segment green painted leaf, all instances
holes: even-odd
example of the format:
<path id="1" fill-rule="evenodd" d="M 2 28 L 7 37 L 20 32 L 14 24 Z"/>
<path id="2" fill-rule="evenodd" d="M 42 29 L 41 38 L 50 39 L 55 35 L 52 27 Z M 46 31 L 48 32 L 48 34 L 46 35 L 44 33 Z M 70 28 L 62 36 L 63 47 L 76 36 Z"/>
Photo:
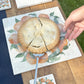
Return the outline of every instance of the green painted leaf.
<path id="1" fill-rule="evenodd" d="M 25 55 L 22 61 L 23 62 L 27 61 L 26 60 L 26 56 Z"/>
<path id="2" fill-rule="evenodd" d="M 41 79 L 39 79 L 40 84 L 41 84 Z"/>
<path id="3" fill-rule="evenodd" d="M 50 55 L 49 54 L 49 58 L 58 56 L 60 54 L 60 50 L 58 48 L 55 52 Z"/>
<path id="4" fill-rule="evenodd" d="M 65 50 L 69 48 L 68 46 L 64 46 L 63 50 L 64 49 Z"/>
<path id="5" fill-rule="evenodd" d="M 18 49 L 17 44 L 11 44 L 10 49 L 14 49 L 12 48 Z"/>
<path id="6" fill-rule="evenodd" d="M 41 82 L 41 79 L 39 79 L 39 82 Z"/>
<path id="7" fill-rule="evenodd" d="M 60 60 L 60 57 L 51 57 L 53 58 L 49 58 L 47 62 L 51 62 L 50 63 Z"/>
<path id="8" fill-rule="evenodd" d="M 51 11 L 50 16 L 54 16 L 54 12 L 52 12 Z"/>
<path id="9" fill-rule="evenodd" d="M 30 14 L 28 14 L 33 16 L 36 17 L 38 16 L 34 13 Z"/>
<path id="10" fill-rule="evenodd" d="M 24 53 L 21 53 L 17 55 L 16 58 L 19 58 L 24 56 Z"/>
<path id="11" fill-rule="evenodd" d="M 4 7 L 4 5 L 1 6 Z"/>
<path id="12" fill-rule="evenodd" d="M 20 21 L 21 20 L 19 20 L 15 18 L 15 21 L 16 23 Z"/>
<path id="13" fill-rule="evenodd" d="M 12 29 L 7 31 L 10 33 L 16 32 L 16 31 Z"/>
<path id="14" fill-rule="evenodd" d="M 47 76 L 45 79 L 47 80 Z"/>
<path id="15" fill-rule="evenodd" d="M 42 84 L 42 82 L 40 80 L 40 84 Z"/>
<path id="16" fill-rule="evenodd" d="M 55 61 L 61 60 L 60 59 L 60 57 L 56 57 Z"/>
<path id="17" fill-rule="evenodd" d="M 54 16 L 54 21 L 57 25 L 59 23 L 57 17 Z"/>
<path id="18" fill-rule="evenodd" d="M 22 44 L 18 43 L 19 46 L 22 46 L 20 45 Z"/>
<path id="19" fill-rule="evenodd" d="M 59 38 L 61 39 L 59 40 L 62 40 L 66 37 L 63 36 Z"/>
<path id="20" fill-rule="evenodd" d="M 54 16 L 54 18 L 60 18 L 58 16 Z"/>
<path id="21" fill-rule="evenodd" d="M 52 82 L 54 80 L 49 80 Z"/>

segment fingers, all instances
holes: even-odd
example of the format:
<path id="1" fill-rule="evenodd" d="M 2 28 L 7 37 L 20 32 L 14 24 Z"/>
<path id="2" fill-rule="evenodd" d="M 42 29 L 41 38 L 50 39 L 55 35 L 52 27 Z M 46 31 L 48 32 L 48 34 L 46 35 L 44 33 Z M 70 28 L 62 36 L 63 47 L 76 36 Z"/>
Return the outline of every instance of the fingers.
<path id="1" fill-rule="evenodd" d="M 78 23 L 76 23 L 75 26 L 80 27 L 84 27 L 84 24 Z"/>
<path id="2" fill-rule="evenodd" d="M 68 38 L 69 41 L 73 39 L 73 35 L 74 37 L 77 32 L 78 32 L 79 28 L 77 27 L 76 26 Z"/>
<path id="3" fill-rule="evenodd" d="M 72 24 L 69 29 L 68 29 L 66 34 L 65 37 L 67 39 L 71 33 L 74 27 L 74 25 Z"/>
<path id="4" fill-rule="evenodd" d="M 73 39 L 76 39 L 84 30 L 83 28 L 80 28 L 73 37 Z"/>
<path id="5" fill-rule="evenodd" d="M 68 28 L 67 31 L 65 38 L 69 40 L 70 40 L 74 39 L 78 37 L 79 34 L 80 36 L 80 32 L 81 34 L 83 30 L 84 32 L 84 20 L 79 22 L 73 23 L 71 23 Z"/>
<path id="6" fill-rule="evenodd" d="M 65 24 L 64 32 L 65 31 L 66 31 L 70 25 L 73 21 L 72 22 L 72 18 L 73 17 L 69 16 L 66 21 Z"/>
<path id="7" fill-rule="evenodd" d="M 76 23 L 75 26 L 82 28 L 83 27 L 84 29 L 84 19 L 83 21 Z"/>

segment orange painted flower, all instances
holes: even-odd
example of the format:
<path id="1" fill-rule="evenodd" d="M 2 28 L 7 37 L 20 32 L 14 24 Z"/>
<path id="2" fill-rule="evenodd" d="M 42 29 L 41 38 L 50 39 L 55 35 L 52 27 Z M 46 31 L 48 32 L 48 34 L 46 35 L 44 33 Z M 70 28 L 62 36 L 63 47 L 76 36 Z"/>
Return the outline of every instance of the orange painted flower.
<path id="1" fill-rule="evenodd" d="M 45 63 L 48 59 L 48 55 L 46 53 L 41 57 L 39 59 L 39 63 Z"/>
<path id="2" fill-rule="evenodd" d="M 4 8 L 6 5 L 3 5 Z"/>
<path id="3" fill-rule="evenodd" d="M 22 17 L 21 21 L 16 23 L 14 26 L 14 28 L 17 32 L 18 31 L 22 24 L 26 21 L 32 17 L 29 16 L 26 16 Z"/>
<path id="4" fill-rule="evenodd" d="M 47 83 L 49 84 L 54 84 L 54 83 L 50 81 L 50 82 Z"/>
<path id="5" fill-rule="evenodd" d="M 32 17 L 28 16 L 25 16 L 24 17 L 23 16 L 21 20 L 23 23 Z"/>
<path id="6" fill-rule="evenodd" d="M 41 78 L 41 82 L 45 82 L 45 79 L 43 78 Z"/>
<path id="7" fill-rule="evenodd" d="M 5 2 L 9 3 L 9 1 L 7 1 Z"/>
<path id="8" fill-rule="evenodd" d="M 9 6 L 9 4 L 6 5 Z"/>
<path id="9" fill-rule="evenodd" d="M 23 23 L 20 21 L 21 22 L 17 22 L 14 26 L 14 28 L 17 32 Z"/>
<path id="10" fill-rule="evenodd" d="M 9 42 L 12 44 L 18 44 L 17 34 L 12 34 L 9 38 Z"/>
<path id="11" fill-rule="evenodd" d="M 47 78 L 46 82 L 50 82 L 49 78 L 48 80 Z"/>
<path id="12" fill-rule="evenodd" d="M 46 14 L 40 14 L 39 17 L 41 17 L 49 19 L 49 16 Z"/>
<path id="13" fill-rule="evenodd" d="M 29 52 L 26 57 L 26 58 L 28 62 L 28 63 L 32 64 L 36 64 L 36 58 L 34 58 L 31 56 L 30 56 Z"/>

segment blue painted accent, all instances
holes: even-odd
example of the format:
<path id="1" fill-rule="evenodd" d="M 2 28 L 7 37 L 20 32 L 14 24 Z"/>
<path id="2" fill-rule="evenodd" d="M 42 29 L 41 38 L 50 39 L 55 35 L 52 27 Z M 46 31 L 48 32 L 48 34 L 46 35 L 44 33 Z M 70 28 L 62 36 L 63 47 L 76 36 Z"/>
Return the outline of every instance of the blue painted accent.
<path id="1" fill-rule="evenodd" d="M 4 11 L 0 11 L 0 84 L 23 84 L 22 80 L 21 75 L 17 75 L 15 76 L 14 77 L 12 68 L 9 55 L 6 41 L 4 30 L 2 22 L 3 17 L 4 18 L 6 18 L 6 12 Z"/>
<path id="2" fill-rule="evenodd" d="M 37 57 L 36 68 L 35 73 L 34 84 L 36 84 L 37 78 L 38 66 L 39 57 Z"/>

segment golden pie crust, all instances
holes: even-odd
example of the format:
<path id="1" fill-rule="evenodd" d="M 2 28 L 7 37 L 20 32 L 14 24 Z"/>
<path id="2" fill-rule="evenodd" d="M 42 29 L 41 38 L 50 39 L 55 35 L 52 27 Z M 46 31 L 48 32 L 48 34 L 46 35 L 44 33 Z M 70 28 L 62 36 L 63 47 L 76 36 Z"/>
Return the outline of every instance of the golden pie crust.
<path id="1" fill-rule="evenodd" d="M 44 53 L 48 50 L 50 50 L 54 48 L 58 43 L 60 38 L 60 34 L 59 29 L 56 23 L 49 19 L 45 18 L 32 18 L 28 19 L 26 22 L 23 23 L 18 32 L 18 40 L 21 45 L 22 45 L 23 49 L 27 51 L 27 50 L 33 53 L 40 54 L 40 53 Z"/>

